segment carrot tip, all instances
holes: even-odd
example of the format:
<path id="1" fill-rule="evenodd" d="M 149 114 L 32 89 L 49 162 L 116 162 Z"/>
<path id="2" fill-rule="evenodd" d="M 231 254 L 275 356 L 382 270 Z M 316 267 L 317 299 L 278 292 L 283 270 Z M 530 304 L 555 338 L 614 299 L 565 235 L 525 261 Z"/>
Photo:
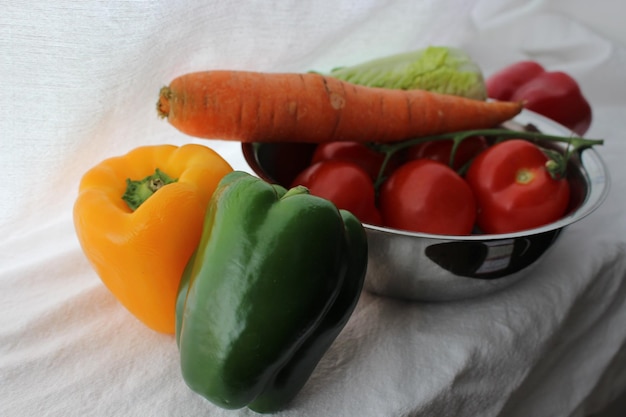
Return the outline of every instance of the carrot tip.
<path id="1" fill-rule="evenodd" d="M 166 118 L 169 116 L 170 108 L 170 101 L 172 94 L 171 89 L 167 86 L 165 86 L 160 89 L 159 96 L 156 107 L 157 109 L 157 113 L 160 118 Z"/>

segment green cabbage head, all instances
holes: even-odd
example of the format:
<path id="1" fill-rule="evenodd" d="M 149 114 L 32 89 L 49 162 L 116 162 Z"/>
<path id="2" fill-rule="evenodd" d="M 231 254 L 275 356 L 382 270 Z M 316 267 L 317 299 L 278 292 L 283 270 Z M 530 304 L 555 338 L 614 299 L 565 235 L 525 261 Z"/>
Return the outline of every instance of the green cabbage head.
<path id="1" fill-rule="evenodd" d="M 449 47 L 433 46 L 419 50 L 376 59 L 356 65 L 336 68 L 330 71 L 329 75 L 345 81 L 361 85 L 397 89 L 421 89 L 445 94 L 456 95 L 481 100 L 486 100 L 487 96 L 485 83 L 481 69 L 470 57 L 467 53 L 460 49 Z"/>

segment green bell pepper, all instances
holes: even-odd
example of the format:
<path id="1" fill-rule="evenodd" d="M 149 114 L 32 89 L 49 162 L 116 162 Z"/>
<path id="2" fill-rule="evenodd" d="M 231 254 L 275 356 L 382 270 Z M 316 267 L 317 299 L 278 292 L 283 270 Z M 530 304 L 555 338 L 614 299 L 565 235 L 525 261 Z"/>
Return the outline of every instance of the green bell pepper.
<path id="1" fill-rule="evenodd" d="M 220 407 L 230 409 L 246 407 L 261 413 L 278 411 L 286 406 L 302 388 L 325 353 L 346 324 L 359 299 L 367 266 L 367 240 L 361 223 L 349 212 L 337 209 L 330 201 L 309 194 L 305 187 L 297 187 L 287 190 L 240 171 L 234 171 L 224 177 L 218 186 L 208 207 L 201 242 L 189 262 L 181 280 L 176 307 L 176 337 L 180 353 L 182 376 L 191 389 Z"/>

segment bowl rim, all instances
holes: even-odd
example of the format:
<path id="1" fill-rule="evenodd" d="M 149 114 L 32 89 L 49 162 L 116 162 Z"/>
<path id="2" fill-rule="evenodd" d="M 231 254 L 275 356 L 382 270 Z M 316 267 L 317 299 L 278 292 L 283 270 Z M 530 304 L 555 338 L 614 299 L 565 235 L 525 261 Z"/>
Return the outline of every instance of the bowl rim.
<path id="1" fill-rule="evenodd" d="M 580 165 L 590 190 L 579 207 L 567 215 L 554 222 L 538 227 L 509 233 L 493 234 L 449 235 L 409 231 L 371 224 L 363 222 L 363 226 L 367 231 L 412 237 L 446 241 L 488 241 L 512 239 L 550 232 L 563 228 L 577 222 L 590 214 L 600 206 L 608 195 L 611 183 L 609 172 L 606 164 L 595 148 L 588 148 L 580 152 Z M 560 124 L 546 117 L 527 109 L 523 109 L 521 113 L 509 121 L 521 127 L 531 124 L 538 128 L 542 133 L 563 136 L 577 136 L 574 132 Z M 253 165 L 254 159 L 253 142 L 242 142 L 242 149 L 244 158 L 249 166 L 258 176 L 262 176 L 257 171 Z"/>

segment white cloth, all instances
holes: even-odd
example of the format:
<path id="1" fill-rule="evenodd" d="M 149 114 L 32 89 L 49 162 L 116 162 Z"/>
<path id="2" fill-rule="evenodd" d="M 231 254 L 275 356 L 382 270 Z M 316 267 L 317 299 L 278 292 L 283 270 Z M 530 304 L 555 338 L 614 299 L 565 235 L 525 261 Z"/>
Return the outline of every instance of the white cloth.
<path id="1" fill-rule="evenodd" d="M 0 214 L 0 415 L 8 417 L 39 416 L 156 416 L 253 415 L 249 410 L 224 411 L 189 390 L 180 376 L 178 352 L 173 338 L 152 332 L 135 320 L 108 292 L 85 260 L 75 237 L 71 214 L 79 179 L 86 170 L 103 159 L 145 144 L 200 142 L 215 149 L 237 169 L 249 170 L 236 143 L 190 139 L 157 118 L 154 108 L 158 89 L 181 72 L 217 68 L 274 71 L 323 70 L 435 44 L 465 47 L 488 74 L 518 59 L 533 58 L 550 68 L 566 70 L 579 81 L 595 112 L 589 137 L 606 139 L 599 151 L 609 167 L 612 183 L 610 195 L 599 210 L 566 230 L 528 278 L 494 295 L 458 302 L 434 304 L 401 302 L 364 293 L 352 318 L 284 416 L 491 416 L 578 417 L 599 410 L 626 387 L 626 219 L 622 211 L 626 204 L 626 142 L 623 137 L 626 114 L 626 32 L 621 24 L 626 7 L 618 1 L 512 0 L 375 0 L 207 2 L 171 1 L 20 2 L 8 0 L 0 13 L 0 166 L 2 170 Z"/>

